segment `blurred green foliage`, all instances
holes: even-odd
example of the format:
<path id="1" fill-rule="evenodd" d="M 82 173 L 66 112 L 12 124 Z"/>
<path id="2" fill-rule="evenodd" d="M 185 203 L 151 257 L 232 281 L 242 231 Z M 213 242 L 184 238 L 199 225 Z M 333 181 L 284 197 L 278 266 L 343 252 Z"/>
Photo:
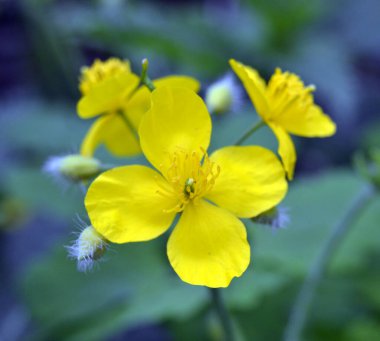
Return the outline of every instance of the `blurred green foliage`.
<path id="1" fill-rule="evenodd" d="M 165 236 L 153 242 L 131 244 L 118 247 L 112 246 L 106 262 L 100 264 L 99 269 L 89 274 L 77 273 L 74 263 L 68 261 L 62 245 L 57 245 L 57 251 L 46 260 L 38 262 L 28 270 L 23 280 L 23 294 L 34 316 L 43 327 L 35 338 L 71 340 L 102 340 L 106 336 L 142 321 L 180 323 L 191 316 L 208 314 L 207 288 L 184 285 L 170 269 L 165 252 Z M 334 222 L 338 220 L 349 203 L 351 198 L 364 184 L 348 171 L 337 171 L 315 179 L 303 179 L 294 185 L 284 205 L 290 208 L 292 213 L 292 222 L 288 228 L 275 233 L 265 226 L 247 224 L 251 244 L 253 248 L 252 263 L 241 279 L 236 279 L 224 294 L 231 309 L 237 313 L 237 324 L 243 327 L 248 316 L 251 324 L 241 330 L 248 339 L 279 339 L 288 307 L 284 306 L 277 326 L 273 328 L 271 315 L 278 313 L 273 308 L 262 311 L 262 304 L 269 300 L 269 305 L 289 304 L 300 280 L 305 274 L 321 243 L 327 236 Z M 379 255 L 375 255 L 380 237 L 380 231 L 377 225 L 380 200 L 377 200 L 359 221 L 354 223 L 352 231 L 335 258 L 326 281 L 316 301 L 315 321 L 323 320 L 323 328 L 340 326 L 340 332 L 344 333 L 343 325 L 363 315 L 362 311 L 354 312 L 359 303 L 364 310 L 379 309 L 378 276 L 371 278 L 371 262 L 379 262 Z M 367 296 L 366 300 L 351 300 L 352 290 L 356 290 Z M 341 308 L 350 313 L 342 314 Z M 264 327 L 260 324 L 267 319 Z M 207 330 L 203 338 L 208 338 Z M 364 271 L 366 279 L 361 278 Z M 280 297 L 280 303 L 274 300 Z"/>
<path id="2" fill-rule="evenodd" d="M 73 186 L 64 190 L 41 172 L 41 166 L 48 157 L 77 151 L 89 123 L 81 121 L 75 116 L 75 102 L 78 98 L 77 81 L 80 66 L 91 63 L 94 57 L 114 55 L 130 59 L 137 73 L 141 59 L 149 57 L 152 77 L 173 73 L 189 74 L 200 78 L 204 86 L 228 70 L 227 59 L 234 57 L 254 66 L 266 77 L 278 66 L 300 73 L 307 83 L 315 83 L 318 88 L 317 97 L 338 122 L 338 140 L 324 142 L 328 147 L 317 152 L 328 155 L 330 162 L 340 162 L 343 154 L 349 154 L 354 147 L 366 150 L 380 146 L 380 126 L 364 119 L 363 105 L 376 88 L 358 86 L 357 62 L 364 56 L 379 53 L 376 37 L 380 7 L 378 0 L 340 0 L 335 2 L 298 0 L 284 1 L 246 0 L 226 11 L 217 6 L 168 6 L 160 2 L 103 0 L 82 2 L 46 0 L 26 0 L 20 2 L 29 48 L 28 52 L 33 78 L 32 95 L 25 98 L 19 95 L 3 104 L 0 120 L 1 151 L 10 155 L 2 161 L 0 188 L 0 222 L 6 236 L 19 238 L 14 226 L 26 226 L 39 216 L 49 216 L 67 226 L 49 248 L 30 260 L 17 275 L 16 284 L 20 299 L 28 309 L 32 323 L 30 340 L 102 340 L 138 325 L 152 323 L 163 324 L 177 340 L 213 340 L 220 334 L 210 310 L 207 289 L 184 284 L 173 273 L 166 258 L 165 245 L 167 234 L 154 242 L 112 246 L 105 259 L 93 273 L 83 274 L 76 271 L 74 262 L 67 259 L 64 246 L 70 243 L 69 237 L 74 228 L 73 215 L 85 216 L 82 192 Z M 292 303 L 307 270 L 333 225 L 341 216 L 364 182 L 346 166 L 312 176 L 301 177 L 293 183 L 284 205 L 289 208 L 291 223 L 287 229 L 273 232 L 270 228 L 246 222 L 252 249 L 252 262 L 247 272 L 223 292 L 242 335 L 248 340 L 280 340 Z M 337 253 L 314 303 L 306 340 L 363 341 L 379 339 L 380 328 L 379 221 L 380 201 L 376 199 L 359 221 L 353 223 L 352 230 Z M 214 118 L 212 149 L 233 143 L 256 118 L 252 107 L 248 106 L 235 115 Z M 270 131 L 263 128 L 249 142 L 277 149 L 277 143 Z M 97 155 L 103 162 L 115 164 L 145 162 L 141 157 L 115 160 L 102 148 Z M 296 140 L 300 159 L 310 151 L 303 141 Z M 380 104 L 378 97 L 371 96 L 372 104 Z M 52 227 L 45 227 L 43 234 L 50 235 Z"/>

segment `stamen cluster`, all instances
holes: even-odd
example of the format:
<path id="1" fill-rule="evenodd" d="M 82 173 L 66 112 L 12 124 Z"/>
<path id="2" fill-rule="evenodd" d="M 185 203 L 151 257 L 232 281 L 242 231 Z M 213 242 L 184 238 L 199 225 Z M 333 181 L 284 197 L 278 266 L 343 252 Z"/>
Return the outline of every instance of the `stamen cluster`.
<path id="1" fill-rule="evenodd" d="M 315 86 L 311 85 L 306 87 L 300 78 L 295 74 L 288 72 L 282 72 L 278 67 L 268 83 L 267 93 L 269 100 L 268 102 L 272 108 L 271 113 L 271 117 L 274 118 L 286 112 L 294 106 L 296 106 L 298 110 L 301 109 L 306 111 L 314 102 L 312 92 L 315 91 Z"/>
<path id="2" fill-rule="evenodd" d="M 183 151 L 175 151 L 171 159 L 171 164 L 167 172 L 166 177 L 179 201 L 176 206 L 168 210 L 169 211 L 181 212 L 190 201 L 195 202 L 208 193 L 214 185 L 216 180 L 220 173 L 220 167 L 210 160 L 206 152 L 204 151 L 200 152 L 192 151 L 191 153 Z M 173 195 L 173 193 L 168 193 L 167 190 L 158 192 L 164 195 Z"/>
<path id="3" fill-rule="evenodd" d="M 80 91 L 85 95 L 95 86 L 105 79 L 124 73 L 129 73 L 130 69 L 129 62 L 125 61 L 115 58 L 111 58 L 105 61 L 102 61 L 98 59 L 94 61 L 93 65 L 90 67 L 83 67 L 81 70 Z"/>

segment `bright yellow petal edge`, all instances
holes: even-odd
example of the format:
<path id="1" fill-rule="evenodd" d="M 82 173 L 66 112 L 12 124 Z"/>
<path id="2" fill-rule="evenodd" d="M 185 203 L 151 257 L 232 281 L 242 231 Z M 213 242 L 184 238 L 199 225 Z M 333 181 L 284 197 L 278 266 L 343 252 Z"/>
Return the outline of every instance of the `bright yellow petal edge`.
<path id="1" fill-rule="evenodd" d="M 111 114 L 107 115 L 103 115 L 96 120 L 91 126 L 81 144 L 81 154 L 87 156 L 93 156 L 97 148 L 102 144 L 114 155 L 118 157 L 127 156 L 133 156 L 141 153 L 141 149 L 135 135 L 118 114 Z"/>
<path id="2" fill-rule="evenodd" d="M 244 218 L 250 218 L 258 215 L 270 209 L 278 204 L 286 195 L 288 186 L 285 176 L 284 168 L 275 154 L 269 150 L 265 148 L 257 146 L 228 146 L 215 151 L 210 155 L 210 160 L 220 167 L 220 173 L 211 191 L 205 196 L 217 205 L 225 208 L 239 217 Z"/>
<path id="3" fill-rule="evenodd" d="M 125 243 L 130 242 L 145 241 L 153 239 L 165 232 L 170 226 L 175 216 L 176 212 L 168 212 L 169 208 L 176 204 L 172 197 L 164 197 L 158 193 L 157 189 L 162 188 L 170 190 L 168 182 L 164 180 L 162 176 L 154 170 L 144 166 L 125 166 L 112 169 L 101 174 L 89 187 L 85 200 L 85 206 L 89 216 L 92 226 L 102 235 L 113 243 Z"/>
<path id="4" fill-rule="evenodd" d="M 231 67 L 243 84 L 252 102 L 255 107 L 258 114 L 260 116 L 265 120 L 269 114 L 270 110 L 270 104 L 267 99 L 266 94 L 266 86 L 265 81 L 261 78 L 259 74 L 256 70 L 245 65 L 231 58 L 229 61 Z"/>
<path id="5" fill-rule="evenodd" d="M 316 105 L 312 105 L 303 115 L 294 115 L 289 114 L 281 116 L 278 120 L 278 124 L 282 126 L 291 134 L 303 137 L 318 138 L 323 138 L 333 136 L 336 132 L 336 125 L 328 115 L 326 115 L 320 107 Z"/>
<path id="6" fill-rule="evenodd" d="M 202 150 L 206 151 L 210 142 L 212 125 L 210 116 L 202 99 L 193 91 L 186 88 L 178 87 L 169 87 L 165 86 L 156 89 L 152 92 L 151 107 L 142 119 L 139 130 L 140 142 L 143 153 L 153 166 L 161 172 L 165 176 L 172 162 L 171 158 L 177 151 L 202 153 Z"/>
<path id="7" fill-rule="evenodd" d="M 269 126 L 274 133 L 278 141 L 278 154 L 280 155 L 288 180 L 292 180 L 294 176 L 294 172 L 297 156 L 294 144 L 289 134 L 281 127 L 274 124 L 270 124 Z"/>
<path id="8" fill-rule="evenodd" d="M 80 118 L 85 119 L 91 118 L 102 114 L 120 109 L 128 96 L 136 87 L 138 85 L 139 79 L 135 74 L 122 74 L 106 80 L 105 80 L 80 99 L 77 105 L 77 111 Z"/>
<path id="9" fill-rule="evenodd" d="M 213 288 L 223 287 L 227 287 L 234 277 L 240 277 L 247 268 L 250 262 L 250 247 L 247 240 L 247 235 L 245 227 L 240 220 L 227 210 L 217 207 L 203 200 L 196 204 L 192 203 L 188 205 L 180 218 L 179 222 L 170 236 L 167 247 L 168 258 L 174 270 L 183 281 L 193 285 L 201 285 Z"/>

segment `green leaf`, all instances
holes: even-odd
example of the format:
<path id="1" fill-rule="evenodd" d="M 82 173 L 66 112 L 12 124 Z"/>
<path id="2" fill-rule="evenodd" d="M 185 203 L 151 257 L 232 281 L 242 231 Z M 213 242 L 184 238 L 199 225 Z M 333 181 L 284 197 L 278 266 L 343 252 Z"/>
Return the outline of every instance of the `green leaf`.
<path id="1" fill-rule="evenodd" d="M 71 107 L 64 105 L 49 105 L 38 101 L 26 100 L 4 108 L 4 112 L 7 116 L 0 123 L 0 134 L 9 143 L 12 148 L 20 148 L 33 151 L 33 153 L 43 152 L 44 153 L 67 153 L 79 150 L 81 140 L 86 130 L 90 127 L 90 122 L 85 122 L 77 117 L 75 105 Z"/>
<path id="2" fill-rule="evenodd" d="M 236 310 L 248 309 L 258 305 L 262 301 L 263 296 L 268 295 L 278 290 L 286 284 L 289 280 L 289 278 L 283 274 L 277 273 L 273 271 L 261 270 L 259 264 L 257 269 L 256 266 L 256 262 L 253 258 L 253 262 L 241 278 L 234 280 L 229 287 L 225 290 L 227 302 L 230 308 Z"/>
<path id="3" fill-rule="evenodd" d="M 73 217 L 75 214 L 84 212 L 83 199 L 83 195 L 80 190 L 76 185 L 67 185 L 65 189 L 65 184 L 59 183 L 47 175 L 43 173 L 41 169 L 28 168 L 8 168 L 5 176 L 4 187 L 6 192 L 18 200 L 30 211 L 44 211 L 45 214 L 50 213 L 54 213 L 60 216 Z"/>
<path id="4" fill-rule="evenodd" d="M 320 177 L 300 179 L 290 186 L 290 190 L 283 206 L 288 207 L 291 218 L 291 222 L 288 228 L 273 233 L 270 229 L 247 222 L 250 233 L 253 247 L 253 258 L 255 262 L 278 272 L 300 276 L 304 276 L 319 251 L 322 244 L 330 234 L 331 229 L 342 216 L 353 198 L 363 186 L 363 181 L 350 172 L 342 170 L 327 173 Z M 364 213 L 357 222 L 354 222 L 342 244 L 338 249 L 333 262 L 332 271 L 346 271 L 361 267 L 369 252 L 377 248 L 380 237 L 380 230 L 378 226 L 378 214 L 380 206 L 380 200 L 377 198 Z"/>
<path id="5" fill-rule="evenodd" d="M 205 302 L 205 289 L 184 284 L 171 270 L 167 261 L 164 257 L 165 253 L 160 240 L 148 243 L 134 243 L 118 247 L 112 246 L 112 250 L 108 254 L 108 260 L 100 265 L 95 271 L 85 274 L 77 272 L 73 261 L 69 261 L 61 245 L 56 253 L 47 259 L 34 265 L 28 272 L 24 278 L 22 287 L 24 296 L 33 315 L 40 323 L 41 328 L 35 337 L 49 339 L 72 340 L 102 340 L 108 335 L 127 328 L 135 323 L 143 321 L 161 321 L 165 319 L 184 319 L 198 310 Z"/>

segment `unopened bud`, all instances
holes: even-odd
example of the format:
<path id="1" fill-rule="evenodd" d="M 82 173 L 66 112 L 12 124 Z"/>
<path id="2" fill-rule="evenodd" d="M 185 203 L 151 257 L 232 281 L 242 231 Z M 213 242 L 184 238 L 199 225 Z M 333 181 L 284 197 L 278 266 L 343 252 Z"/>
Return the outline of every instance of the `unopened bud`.
<path id="1" fill-rule="evenodd" d="M 286 228 L 290 221 L 289 213 L 288 215 L 288 209 L 283 207 L 275 207 L 271 209 L 262 213 L 256 217 L 252 218 L 252 221 L 261 224 L 270 226 L 274 229 L 281 229 Z"/>
<path id="2" fill-rule="evenodd" d="M 211 113 L 222 114 L 229 111 L 233 111 L 237 110 L 240 106 L 242 101 L 242 92 L 240 88 L 236 83 L 232 75 L 228 74 L 221 79 L 210 85 L 206 91 L 205 100 L 208 108 Z"/>
<path id="3" fill-rule="evenodd" d="M 81 154 L 71 154 L 73 155 L 61 156 L 56 156 L 49 158 L 43 167 L 43 170 L 54 177 L 61 178 L 75 182 L 87 180 L 97 175 L 101 172 L 102 168 L 100 161 L 94 158 L 80 155 Z"/>
<path id="4" fill-rule="evenodd" d="M 78 238 L 73 245 L 67 247 L 69 253 L 69 257 L 77 260 L 77 267 L 79 271 L 84 272 L 91 270 L 96 262 L 97 261 L 102 258 L 107 248 L 107 243 L 103 236 L 96 231 L 92 226 L 87 226 L 80 234 Z"/>

